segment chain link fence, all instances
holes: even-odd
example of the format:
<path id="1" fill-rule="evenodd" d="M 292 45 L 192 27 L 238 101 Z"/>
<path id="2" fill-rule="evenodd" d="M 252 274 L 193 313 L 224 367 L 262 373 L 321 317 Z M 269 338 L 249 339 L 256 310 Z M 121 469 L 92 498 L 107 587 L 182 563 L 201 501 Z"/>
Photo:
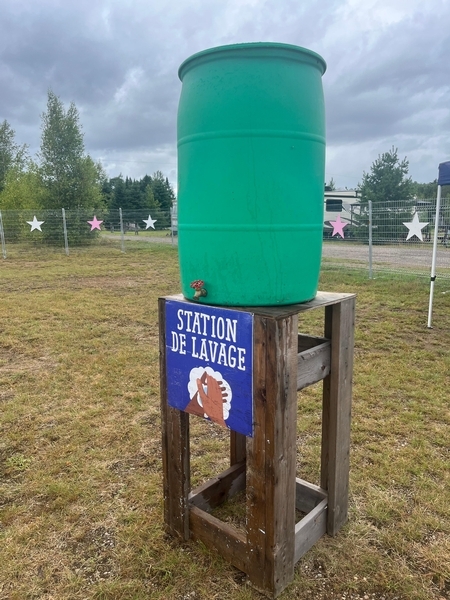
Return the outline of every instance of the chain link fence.
<path id="1" fill-rule="evenodd" d="M 340 201 L 335 199 L 325 204 L 324 221 L 323 268 L 337 267 L 363 269 L 371 278 L 384 271 L 430 276 L 435 222 L 435 200 L 420 200 L 372 205 L 362 203 L 356 199 Z M 43 252 L 54 252 L 70 254 L 72 249 L 87 251 L 94 246 L 102 245 L 125 252 L 130 242 L 156 242 L 176 245 L 177 241 L 177 216 L 175 207 L 170 212 L 158 209 L 142 210 L 124 210 L 120 209 L 96 212 L 81 210 L 46 210 L 0 211 L 0 235 L 2 256 L 11 258 L 20 253 L 36 254 Z M 437 274 L 439 278 L 450 278 L 450 202 L 441 208 L 438 223 Z"/>
<path id="2" fill-rule="evenodd" d="M 158 209 L 142 210 L 124 210 L 120 209 L 105 211 L 67 210 L 63 209 L 51 210 L 0 210 L 0 234 L 2 255 L 4 259 L 21 253 L 64 252 L 69 255 L 71 250 L 86 250 L 97 245 L 106 245 L 126 252 L 127 241 L 132 240 L 152 241 L 151 240 L 173 243 L 177 232 L 173 224 L 172 212 Z"/>
<path id="3" fill-rule="evenodd" d="M 358 199 L 339 202 L 335 198 L 333 202 L 326 202 L 325 210 L 323 256 L 323 267 L 338 266 L 366 270 L 370 278 L 381 272 L 407 273 L 430 277 L 433 249 L 433 242 L 436 219 L 436 199 L 377 203 L 363 203 Z M 439 277 L 450 278 L 450 203 L 442 206 L 437 222 L 438 232 L 438 242 L 436 260 L 437 273 Z"/>

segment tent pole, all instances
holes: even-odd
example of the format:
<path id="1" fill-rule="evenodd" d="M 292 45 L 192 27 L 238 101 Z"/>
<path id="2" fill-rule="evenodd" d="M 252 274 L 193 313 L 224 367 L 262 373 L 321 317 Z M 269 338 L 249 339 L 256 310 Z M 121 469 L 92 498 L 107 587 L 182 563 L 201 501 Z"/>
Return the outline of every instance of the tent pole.
<path id="1" fill-rule="evenodd" d="M 436 261 L 437 251 L 438 235 L 440 211 L 441 193 L 441 185 L 438 185 L 437 197 L 436 204 L 436 210 L 435 223 L 433 245 L 432 264 L 431 271 L 430 290 L 429 305 L 428 316 L 428 320 L 427 327 L 432 329 L 432 311 L 433 305 L 434 287 L 436 276 Z"/>

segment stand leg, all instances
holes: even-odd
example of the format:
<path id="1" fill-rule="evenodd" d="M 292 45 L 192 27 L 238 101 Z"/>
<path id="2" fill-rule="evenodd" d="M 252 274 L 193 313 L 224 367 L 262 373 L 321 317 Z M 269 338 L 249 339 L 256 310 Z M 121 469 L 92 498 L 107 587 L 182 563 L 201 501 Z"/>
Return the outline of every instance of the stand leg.
<path id="1" fill-rule="evenodd" d="M 247 459 L 247 548 L 250 565 L 248 574 L 253 584 L 258 588 L 276 595 L 293 579 L 294 570 L 295 520 L 296 406 L 297 334 L 297 315 L 283 319 L 266 319 L 255 315 L 254 339 L 254 436 L 249 444 L 249 451 Z"/>
<path id="2" fill-rule="evenodd" d="M 321 463 L 321 487 L 328 491 L 328 508 L 327 531 L 329 535 L 334 536 L 345 523 L 348 517 L 349 460 L 352 383 L 354 333 L 355 298 L 348 298 L 337 304 L 325 307 L 325 337 L 331 339 L 331 372 L 324 380 L 323 391 L 322 450 Z"/>
<path id="3" fill-rule="evenodd" d="M 246 441 L 247 439 L 245 435 L 234 431 L 230 431 L 230 467 L 245 460 L 246 458 Z"/>
<path id="4" fill-rule="evenodd" d="M 169 532 L 186 540 L 190 537 L 188 496 L 190 489 L 190 464 L 189 441 L 189 414 L 168 406 L 166 388 L 166 351 L 165 328 L 165 299 L 159 300 L 160 346 L 160 375 L 162 430 L 163 487 L 164 491 L 164 510 L 165 522 Z"/>

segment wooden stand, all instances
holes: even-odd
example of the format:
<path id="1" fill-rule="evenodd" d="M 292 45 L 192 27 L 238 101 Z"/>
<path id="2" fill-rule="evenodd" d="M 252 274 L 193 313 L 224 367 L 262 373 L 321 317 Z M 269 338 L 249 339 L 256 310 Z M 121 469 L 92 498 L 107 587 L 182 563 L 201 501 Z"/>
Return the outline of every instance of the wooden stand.
<path id="1" fill-rule="evenodd" d="M 190 484 L 189 414 L 171 407 L 167 404 L 165 318 L 165 303 L 167 299 L 183 300 L 181 296 L 160 299 L 160 352 L 165 520 L 169 533 L 185 540 L 191 537 L 200 540 L 246 574 L 255 587 L 270 597 L 275 597 L 293 580 L 295 564 L 325 532 L 333 537 L 347 520 L 348 506 L 349 458 L 355 298 L 354 294 L 320 293 L 309 303 L 279 307 L 261 307 L 244 309 L 254 314 L 254 431 L 252 439 L 231 431 L 230 438 L 230 468 L 193 491 Z M 296 441 L 297 391 L 324 379 L 320 487 L 296 478 Z M 246 489 L 246 534 L 211 515 L 211 511 L 238 492 Z M 298 314 L 321 307 L 325 308 L 324 339 L 298 334 Z M 295 524 L 295 508 L 308 514 Z"/>

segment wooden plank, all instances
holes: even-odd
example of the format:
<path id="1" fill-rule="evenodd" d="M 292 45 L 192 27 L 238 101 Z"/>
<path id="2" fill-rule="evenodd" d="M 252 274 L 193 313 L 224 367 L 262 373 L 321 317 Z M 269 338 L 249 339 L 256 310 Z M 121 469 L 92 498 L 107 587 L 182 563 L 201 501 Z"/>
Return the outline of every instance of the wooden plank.
<path id="1" fill-rule="evenodd" d="M 266 390 L 267 396 L 265 433 L 266 431 L 266 527 L 265 589 L 277 596 L 292 580 L 294 575 L 295 519 L 295 507 L 296 425 L 297 400 L 296 387 L 297 347 L 297 314 L 290 317 L 267 321 Z"/>
<path id="2" fill-rule="evenodd" d="M 246 457 L 246 447 L 247 439 L 245 435 L 234 431 L 230 431 L 230 466 L 245 461 Z"/>
<path id="3" fill-rule="evenodd" d="M 323 292 L 319 291 L 313 300 L 307 302 L 282 306 L 249 306 L 227 307 L 234 310 L 240 310 L 264 317 L 275 318 L 284 318 L 295 315 L 302 312 L 331 305 L 342 302 L 343 300 L 355 297 L 355 294 L 341 293 Z M 179 294 L 165 297 L 168 300 L 173 300 L 189 302 L 195 305 L 196 302 L 185 299 L 183 295 Z"/>
<path id="4" fill-rule="evenodd" d="M 327 498 L 327 494 L 325 490 L 315 485 L 298 478 L 296 478 L 296 509 L 302 511 L 300 512 L 308 513 L 318 505 L 322 501 Z"/>
<path id="5" fill-rule="evenodd" d="M 319 291 L 314 299 L 308 302 L 296 305 L 298 313 L 304 312 L 308 310 L 333 305 L 339 303 L 346 299 L 357 297 L 355 294 L 343 293 L 323 292 Z"/>
<path id="6" fill-rule="evenodd" d="M 267 323 L 265 318 L 255 316 L 254 320 L 253 395 L 253 437 L 249 439 L 247 449 L 247 478 L 246 491 L 247 513 L 247 550 L 248 562 L 247 573 L 252 584 L 259 589 L 264 589 L 264 575 L 266 543 L 266 486 L 265 481 L 266 453 L 266 406 L 267 402 L 266 379 Z"/>
<path id="7" fill-rule="evenodd" d="M 164 515 L 164 520 L 167 526 L 170 522 L 168 475 L 168 449 L 167 412 L 167 390 L 166 383 L 167 379 L 166 362 L 166 347 L 165 324 L 165 298 L 158 298 L 158 305 L 159 331 L 159 356 L 160 378 L 160 394 L 161 416 L 162 442 L 162 457 L 163 479 Z"/>
<path id="8" fill-rule="evenodd" d="M 245 462 L 234 465 L 222 473 L 211 479 L 191 492 L 189 495 L 189 503 L 207 512 L 210 511 L 235 495 L 236 493 L 245 489 Z"/>
<path id="9" fill-rule="evenodd" d="M 331 357 L 331 342 L 327 340 L 323 343 L 312 348 L 304 351 L 298 354 L 297 381 L 297 390 L 300 390 L 325 378 L 330 373 Z"/>
<path id="10" fill-rule="evenodd" d="M 311 336 L 298 333 L 298 341 L 297 352 L 300 353 L 315 347 L 328 341 L 326 338 L 314 336 Z"/>
<path id="11" fill-rule="evenodd" d="M 300 521 L 295 525 L 295 555 L 294 559 L 295 563 L 326 533 L 327 515 L 327 499 L 324 499 Z"/>
<path id="12" fill-rule="evenodd" d="M 190 462 L 189 439 L 189 414 L 168 406 L 168 416 L 167 418 L 169 435 L 168 458 L 169 503 L 171 516 L 170 519 L 170 525 L 172 532 L 178 535 L 184 540 L 189 539 L 189 519 L 188 496 L 190 489 Z"/>
<path id="13" fill-rule="evenodd" d="M 278 319 L 263 318 L 255 314 L 254 327 L 254 437 L 249 441 L 247 461 L 247 539 L 249 562 L 248 576 L 253 585 L 264 592 L 277 596 L 293 578 L 294 571 L 295 487 L 296 401 L 297 344 L 298 328 L 297 315 Z"/>
<path id="14" fill-rule="evenodd" d="M 355 299 L 351 297 L 325 309 L 325 337 L 331 338 L 331 372 L 324 380 L 323 395 L 322 443 L 321 470 L 321 487 L 327 490 L 328 497 L 327 533 L 334 536 L 347 520 L 348 516 L 349 455 L 350 445 L 350 434 L 352 387 L 354 331 Z"/>
<path id="15" fill-rule="evenodd" d="M 201 541 L 214 552 L 218 553 L 226 560 L 242 571 L 248 573 L 247 544 L 246 535 L 230 525 L 223 522 L 198 508 L 193 506 L 190 511 L 190 527 L 193 538 Z"/>
<path id="16" fill-rule="evenodd" d="M 190 486 L 189 423 L 189 415 L 169 406 L 167 400 L 165 318 L 165 299 L 161 298 L 159 302 L 159 332 L 160 354 L 160 389 L 162 424 L 162 450 L 164 505 L 164 517 L 169 533 L 180 537 L 185 540 L 189 538 L 189 520 L 188 497 Z"/>

